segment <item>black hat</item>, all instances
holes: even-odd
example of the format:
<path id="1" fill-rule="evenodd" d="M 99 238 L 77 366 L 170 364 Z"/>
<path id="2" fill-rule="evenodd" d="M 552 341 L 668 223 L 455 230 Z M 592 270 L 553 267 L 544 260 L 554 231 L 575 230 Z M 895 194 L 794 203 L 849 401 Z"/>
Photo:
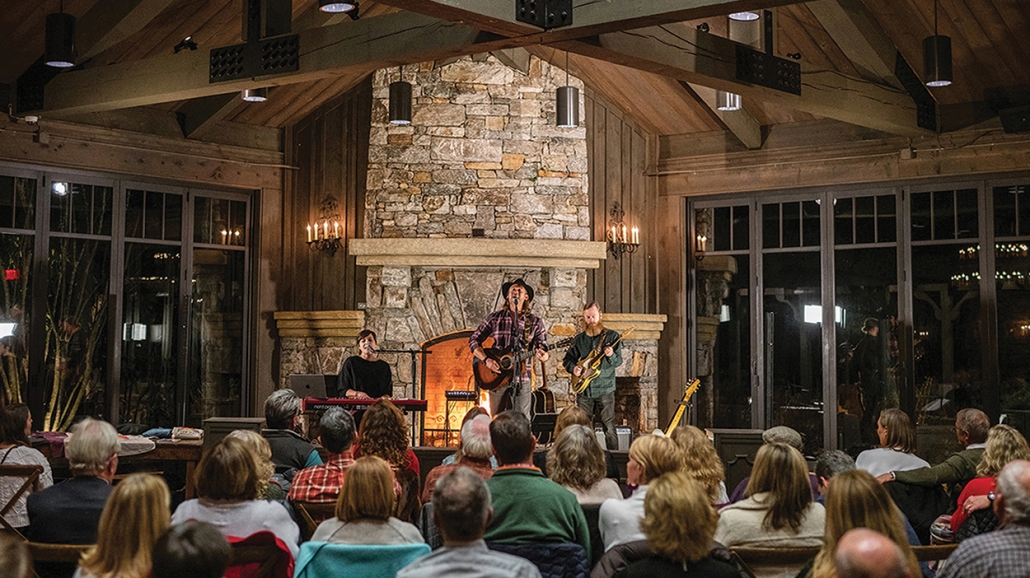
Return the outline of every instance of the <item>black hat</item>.
<path id="1" fill-rule="evenodd" d="M 503 284 L 501 290 L 502 295 L 506 300 L 510 288 L 514 285 L 520 285 L 526 292 L 529 300 L 532 301 L 534 297 L 534 290 L 521 278 L 511 281 L 510 281 Z"/>

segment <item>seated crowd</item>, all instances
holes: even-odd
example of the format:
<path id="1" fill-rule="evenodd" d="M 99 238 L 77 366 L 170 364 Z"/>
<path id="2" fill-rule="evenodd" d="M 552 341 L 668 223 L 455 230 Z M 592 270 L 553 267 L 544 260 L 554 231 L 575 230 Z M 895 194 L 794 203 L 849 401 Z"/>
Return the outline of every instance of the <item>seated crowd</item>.
<path id="1" fill-rule="evenodd" d="M 324 464 L 315 446 L 298 433 L 299 399 L 291 390 L 279 390 L 266 401 L 266 431 L 234 432 L 204 452 L 195 472 L 196 497 L 171 508 L 171 493 L 162 477 L 134 473 L 112 485 L 118 464 L 119 437 L 108 423 L 87 418 L 73 426 L 65 451 L 73 478 L 53 486 L 48 464 L 31 453 L 25 436 L 32 419 L 17 405 L 3 409 L 0 454 L 46 467 L 46 474 L 25 500 L 15 502 L 6 518 L 33 543 L 88 544 L 77 565 L 36 565 L 38 575 L 89 578 L 248 575 L 232 552 L 256 544 L 273 553 L 275 577 L 363 576 L 576 577 L 829 577 L 1025 576 L 1030 558 L 1030 446 L 1018 431 L 1004 424 L 991 427 L 986 414 L 973 408 L 957 412 L 955 435 L 964 448 L 934 467 L 914 455 L 915 437 L 911 419 L 898 409 L 885 410 L 876 424 L 881 447 L 858 454 L 857 462 L 840 450 L 821 452 L 810 473 L 800 434 L 784 425 L 766 431 L 749 476 L 727 497 L 724 466 L 704 431 L 681 425 L 669 438 L 659 433 L 639 436 L 629 448 L 624 486 L 609 475 L 611 456 L 573 405 L 545 457 L 537 449 L 529 419 L 515 410 L 492 417 L 476 409 L 462 423 L 458 455 L 419 478 L 419 463 L 410 447 L 403 414 L 388 400 L 379 400 L 365 411 L 357 431 L 351 414 L 338 407 L 325 411 L 317 423 Z M 32 576 L 24 542 L 0 532 L 0 576 Z M 919 562 L 915 552 L 933 542 L 961 542 L 940 568 Z M 805 559 L 776 557 L 786 552 L 804 552 Z"/>

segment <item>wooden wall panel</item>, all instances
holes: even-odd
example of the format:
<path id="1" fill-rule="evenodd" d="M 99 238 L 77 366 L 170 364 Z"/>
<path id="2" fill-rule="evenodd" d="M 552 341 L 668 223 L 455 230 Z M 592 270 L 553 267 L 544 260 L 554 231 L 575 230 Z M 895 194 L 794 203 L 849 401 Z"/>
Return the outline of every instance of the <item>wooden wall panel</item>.
<path id="1" fill-rule="evenodd" d="M 285 209 L 296 223 L 291 236 L 285 240 L 284 279 L 291 279 L 291 291 L 285 294 L 281 309 L 298 311 L 356 309 L 365 296 L 365 268 L 357 268 L 354 257 L 347 255 L 347 242 L 363 234 L 364 207 L 371 109 L 371 76 L 353 89 L 326 103 L 289 130 L 291 135 L 290 163 L 301 168 L 296 172 L 294 184 L 284 200 Z M 318 219 L 323 199 L 334 196 L 344 243 L 335 255 L 312 250 L 306 244 L 306 223 Z"/>
<path id="2" fill-rule="evenodd" d="M 610 227 L 610 210 L 617 201 L 625 212 L 624 222 L 628 228 L 639 227 L 641 244 L 636 252 L 616 259 L 610 254 L 600 269 L 588 271 L 587 298 L 599 300 L 605 311 L 620 313 L 657 313 L 656 261 L 655 214 L 657 189 L 654 177 L 647 177 L 648 168 L 654 165 L 653 144 L 657 137 L 627 119 L 624 113 L 595 92 L 586 92 L 585 118 L 587 125 L 588 178 L 593 240 L 603 242 Z"/>

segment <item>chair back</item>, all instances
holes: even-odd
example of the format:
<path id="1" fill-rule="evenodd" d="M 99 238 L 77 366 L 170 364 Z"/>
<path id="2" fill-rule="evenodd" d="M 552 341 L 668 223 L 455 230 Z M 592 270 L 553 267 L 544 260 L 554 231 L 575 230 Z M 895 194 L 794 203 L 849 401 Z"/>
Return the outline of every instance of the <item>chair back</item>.
<path id="1" fill-rule="evenodd" d="M 590 564 L 592 568 L 598 562 L 605 552 L 604 542 L 599 529 L 599 512 L 601 504 L 590 504 L 586 505 L 581 505 L 587 524 L 589 532 L 591 549 L 591 555 Z"/>
<path id="2" fill-rule="evenodd" d="M 394 516 L 400 520 L 414 524 L 417 524 L 421 506 L 420 478 L 418 474 L 411 470 L 405 468 L 394 471 L 396 479 L 401 488 L 401 492 L 397 499 Z"/>
<path id="3" fill-rule="evenodd" d="M 292 578 L 294 567 L 294 562 L 288 546 L 279 538 L 270 532 L 262 531 L 243 538 L 233 537 L 227 538 L 232 548 L 232 556 L 225 574 L 225 578 Z"/>
<path id="4" fill-rule="evenodd" d="M 919 546 L 913 546 L 912 550 L 918 562 L 927 562 L 947 559 L 957 548 L 959 544 L 947 544 L 943 545 Z"/>
<path id="5" fill-rule="evenodd" d="M 581 545 L 574 543 L 519 543 L 487 542 L 488 547 L 493 550 L 521 557 L 533 563 L 539 570 L 542 578 L 587 578 L 590 574 L 591 567 L 585 550 Z"/>
<path id="6" fill-rule="evenodd" d="M 437 550 L 443 546 L 443 537 L 435 525 L 435 521 L 433 517 L 433 507 L 432 502 L 428 502 L 423 505 L 421 509 L 417 526 L 418 526 L 426 543 L 430 546 L 432 550 Z"/>
<path id="7" fill-rule="evenodd" d="M 807 562 L 814 559 L 820 550 L 819 546 L 807 547 L 755 548 L 730 548 L 734 560 L 747 575 L 753 578 L 756 576 L 754 569 L 760 567 L 793 568 L 792 576 Z"/>
<path id="8" fill-rule="evenodd" d="M 294 578 L 336 578 L 343 576 L 350 578 L 392 578 L 403 568 L 417 559 L 432 552 L 427 544 L 379 545 L 349 545 L 320 542 L 304 542 L 301 546 Z"/>
<path id="9" fill-rule="evenodd" d="M 35 491 L 38 487 L 40 476 L 43 472 L 43 465 L 28 465 L 0 464 L 0 478 L 9 478 L 22 479 L 22 483 L 18 487 L 10 499 L 5 503 L 0 503 L 0 530 L 5 529 L 16 534 L 21 538 L 26 539 L 7 521 L 6 516 L 22 496 L 31 490 Z"/>
<path id="10" fill-rule="evenodd" d="M 94 545 L 90 544 L 59 544 L 28 542 L 27 545 L 32 559 L 35 576 L 42 578 L 64 577 L 71 576 L 74 572 L 82 555 Z"/>
<path id="11" fill-rule="evenodd" d="M 299 517 L 302 540 L 306 541 L 310 539 L 320 523 L 334 516 L 336 506 L 335 502 L 326 502 L 322 503 L 297 501 L 298 502 L 292 502 L 293 506 Z"/>

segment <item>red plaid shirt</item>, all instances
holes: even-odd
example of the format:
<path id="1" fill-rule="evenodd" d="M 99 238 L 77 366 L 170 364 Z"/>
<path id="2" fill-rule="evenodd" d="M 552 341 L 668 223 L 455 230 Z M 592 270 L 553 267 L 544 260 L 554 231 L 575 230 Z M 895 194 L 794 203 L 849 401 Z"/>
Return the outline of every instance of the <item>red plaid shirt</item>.
<path id="1" fill-rule="evenodd" d="M 339 454 L 330 455 L 327 463 L 303 469 L 294 476 L 289 492 L 288 497 L 291 502 L 314 502 L 318 503 L 335 502 L 338 496 L 347 471 L 354 462 L 353 454 L 350 449 Z"/>
<path id="2" fill-rule="evenodd" d="M 485 480 L 489 479 L 494 472 L 489 459 L 480 459 L 464 456 L 459 463 L 438 466 L 432 469 L 427 475 L 424 488 L 422 495 L 422 500 L 423 504 L 430 502 L 436 484 L 439 479 L 448 473 L 459 467 L 467 467 L 471 469 Z"/>

